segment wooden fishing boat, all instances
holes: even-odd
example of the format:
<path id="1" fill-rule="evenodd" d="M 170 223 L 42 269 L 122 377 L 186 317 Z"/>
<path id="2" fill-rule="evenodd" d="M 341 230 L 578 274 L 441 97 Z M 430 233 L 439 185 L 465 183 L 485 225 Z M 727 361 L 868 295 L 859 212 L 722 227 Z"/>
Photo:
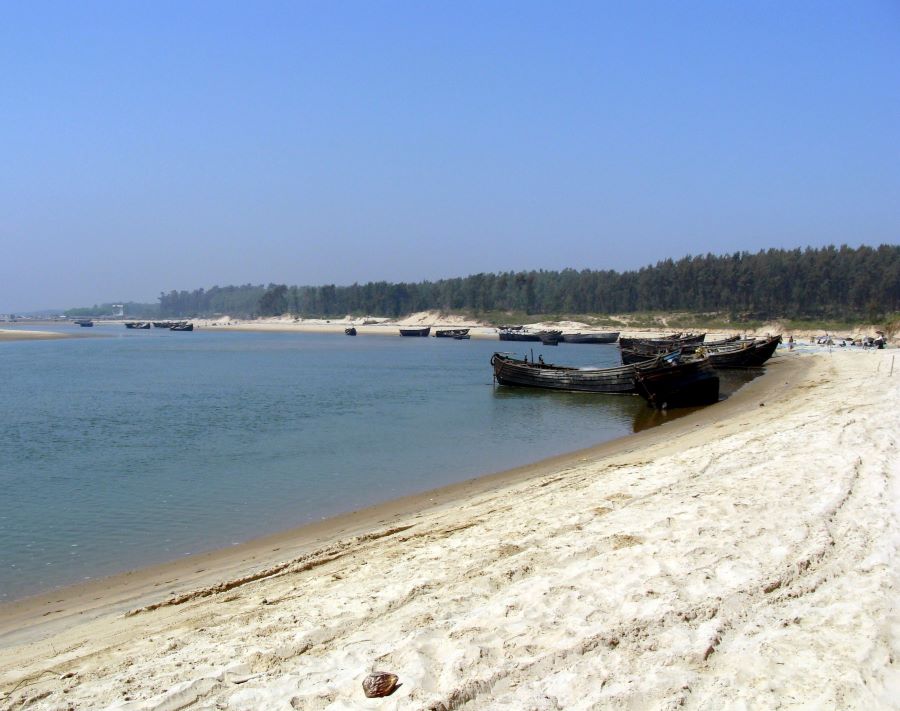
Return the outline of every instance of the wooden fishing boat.
<path id="1" fill-rule="evenodd" d="M 643 346 L 666 346 L 671 350 L 695 344 L 703 343 L 706 335 L 704 332 L 700 334 L 676 334 L 661 338 L 626 338 L 620 337 L 619 342 L 620 348 L 631 349 L 636 345 Z"/>
<path id="2" fill-rule="evenodd" d="M 537 342 L 541 340 L 538 333 L 531 332 L 521 327 L 517 327 L 515 328 L 504 328 L 499 330 L 499 340 L 504 341 L 520 341 Z"/>
<path id="3" fill-rule="evenodd" d="M 658 409 L 711 404 L 718 401 L 719 393 L 719 379 L 708 357 L 694 357 L 674 362 L 665 362 L 650 368 L 635 367 L 634 376 L 636 390 L 653 407 Z"/>
<path id="4" fill-rule="evenodd" d="M 646 361 L 657 355 L 671 351 L 676 347 L 680 349 L 683 355 L 691 354 L 704 347 L 713 348 L 744 343 L 752 343 L 754 339 L 742 339 L 738 335 L 707 343 L 698 343 L 694 342 L 674 346 L 668 341 L 654 341 L 634 342 L 629 347 L 620 346 L 621 354 L 623 363 L 634 363 Z"/>
<path id="5" fill-rule="evenodd" d="M 73 322 L 81 327 L 94 327 L 94 322 L 90 319 L 77 319 Z"/>
<path id="6" fill-rule="evenodd" d="M 596 344 L 615 343 L 619 337 L 619 332 L 602 332 L 600 333 L 563 333 L 561 340 L 566 343 L 591 344 Z"/>
<path id="7" fill-rule="evenodd" d="M 540 341 L 543 345 L 557 346 L 562 338 L 562 331 L 542 331 L 537 334 Z"/>
<path id="8" fill-rule="evenodd" d="M 189 332 L 194 330 L 194 325 L 191 323 L 182 323 L 176 324 L 171 326 L 170 331 L 180 331 Z"/>
<path id="9" fill-rule="evenodd" d="M 431 327 L 417 328 L 405 329 L 403 328 L 399 329 L 400 335 L 406 337 L 426 337 L 429 335 Z"/>
<path id="10" fill-rule="evenodd" d="M 125 325 L 126 329 L 133 329 L 137 328 L 138 324 L 137 322 L 125 322 L 124 326 Z"/>
<path id="11" fill-rule="evenodd" d="M 152 326 L 155 328 L 167 329 L 171 329 L 172 326 L 175 325 L 175 322 L 169 321 L 159 321 L 155 322 L 152 322 Z"/>
<path id="12" fill-rule="evenodd" d="M 344 329 L 344 330 L 345 335 L 351 336 L 355 336 L 357 335 L 357 331 L 355 327 L 349 327 Z"/>
<path id="13" fill-rule="evenodd" d="M 455 340 L 468 340 L 472 337 L 467 333 L 466 334 L 456 335 L 452 337 Z"/>
<path id="14" fill-rule="evenodd" d="M 781 334 L 763 339 L 744 343 L 737 346 L 716 348 L 705 348 L 700 351 L 708 357 L 714 368 L 721 369 L 732 368 L 759 367 L 771 358 L 782 339 Z"/>
<path id="15" fill-rule="evenodd" d="M 436 330 L 433 337 L 444 338 L 461 338 L 465 336 L 468 336 L 469 330 L 468 328 L 459 328 L 455 329 L 444 329 Z"/>
<path id="16" fill-rule="evenodd" d="M 623 394 L 635 392 L 634 374 L 637 369 L 654 367 L 665 359 L 661 358 L 641 366 L 622 366 L 607 368 L 580 368 L 554 365 L 541 362 L 530 362 L 526 359 L 518 359 L 507 353 L 494 353 L 491 359 L 495 379 L 500 385 L 511 386 L 531 387 L 566 391 Z M 678 354 L 668 354 L 669 359 Z"/>

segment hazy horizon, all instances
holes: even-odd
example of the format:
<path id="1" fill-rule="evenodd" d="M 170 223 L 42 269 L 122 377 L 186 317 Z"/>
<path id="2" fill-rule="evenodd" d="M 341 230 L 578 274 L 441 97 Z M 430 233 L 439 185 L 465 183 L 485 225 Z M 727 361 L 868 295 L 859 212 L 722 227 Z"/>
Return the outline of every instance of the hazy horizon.
<path id="1" fill-rule="evenodd" d="M 895 3 L 761 5 L 645 2 L 622 6 L 593 3 L 313 4 L 270 2 L 252 6 L 163 2 L 147 5 L 46 3 L 6 6 L 0 34 L 0 88 L 5 99 L 0 131 L 5 167 L 0 179 L 0 312 L 24 312 L 116 301 L 154 302 L 160 291 L 253 283 L 320 284 L 434 280 L 484 272 L 576 268 L 628 270 L 684 255 L 829 245 L 896 244 L 900 241 L 900 81 L 900 7 Z"/>

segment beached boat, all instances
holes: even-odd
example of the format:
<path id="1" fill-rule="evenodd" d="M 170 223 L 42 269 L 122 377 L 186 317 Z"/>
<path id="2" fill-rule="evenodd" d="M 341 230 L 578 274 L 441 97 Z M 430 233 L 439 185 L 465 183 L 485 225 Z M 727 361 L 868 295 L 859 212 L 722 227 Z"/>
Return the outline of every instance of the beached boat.
<path id="1" fill-rule="evenodd" d="M 704 343 L 705 333 L 700 334 L 675 334 L 660 338 L 619 338 L 619 347 L 625 349 L 631 349 L 637 346 L 655 346 L 666 347 L 670 350 L 687 346 Z"/>
<path id="2" fill-rule="evenodd" d="M 563 333 L 561 340 L 566 343 L 591 344 L 615 343 L 619 336 L 619 332 L 587 333 Z"/>
<path id="3" fill-rule="evenodd" d="M 81 327 L 94 327 L 94 322 L 90 319 L 77 319 L 73 322 Z"/>
<path id="4" fill-rule="evenodd" d="M 718 369 L 753 367 L 760 367 L 771 358 L 782 339 L 781 334 L 760 340 L 747 342 L 736 346 L 715 348 L 709 347 L 701 348 L 698 352 L 707 356 L 714 367 Z"/>
<path id="5" fill-rule="evenodd" d="M 691 342 L 674 345 L 672 341 L 662 340 L 637 341 L 626 347 L 620 345 L 621 355 L 623 363 L 630 364 L 646 361 L 660 354 L 668 352 L 678 347 L 684 355 L 692 354 L 701 348 L 715 348 L 723 346 L 732 346 L 743 343 L 752 343 L 754 339 L 742 339 L 738 336 L 727 337 L 727 338 L 707 343 Z"/>
<path id="6" fill-rule="evenodd" d="M 406 337 L 426 337 L 430 334 L 430 325 L 429 327 L 419 328 L 404 329 L 404 328 L 399 329 L 400 335 Z"/>
<path id="7" fill-rule="evenodd" d="M 446 338 L 460 338 L 468 336 L 469 330 L 468 328 L 459 328 L 455 329 L 444 329 L 436 330 L 433 337 Z"/>
<path id="8" fill-rule="evenodd" d="M 345 335 L 351 336 L 355 336 L 357 335 L 357 331 L 355 327 L 349 327 L 344 329 L 344 330 Z"/>
<path id="9" fill-rule="evenodd" d="M 175 326 L 175 322 L 167 321 L 158 321 L 156 322 L 152 322 L 152 326 L 155 328 L 170 329 L 174 324 Z"/>
<path id="10" fill-rule="evenodd" d="M 718 401 L 719 393 L 719 378 L 708 358 L 695 356 L 688 359 L 680 359 L 675 362 L 665 361 L 651 368 L 635 368 L 634 380 L 637 392 L 653 407 L 657 409 L 711 404 Z"/>
<path id="11" fill-rule="evenodd" d="M 125 327 L 129 329 L 134 329 L 145 330 L 151 328 L 151 322 L 125 322 Z"/>
<path id="12" fill-rule="evenodd" d="M 191 323 L 182 323 L 176 324 L 171 326 L 170 331 L 181 331 L 188 332 L 194 330 L 194 325 Z"/>
<path id="13" fill-rule="evenodd" d="M 637 368 L 653 368 L 664 358 L 639 366 L 620 366 L 608 368 L 581 368 L 556 365 L 516 358 L 506 353 L 494 353 L 491 359 L 495 379 L 500 385 L 541 388 L 565 391 L 623 394 L 635 392 L 634 373 Z M 669 354 L 670 359 L 678 354 Z"/>

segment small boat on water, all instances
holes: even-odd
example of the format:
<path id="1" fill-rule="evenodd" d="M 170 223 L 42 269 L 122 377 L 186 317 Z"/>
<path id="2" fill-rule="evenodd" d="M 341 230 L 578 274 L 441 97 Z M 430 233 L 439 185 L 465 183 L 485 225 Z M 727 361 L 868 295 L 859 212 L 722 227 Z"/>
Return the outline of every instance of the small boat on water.
<path id="1" fill-rule="evenodd" d="M 467 333 L 466 334 L 456 335 L 452 337 L 455 340 L 468 340 L 472 337 Z"/>
<path id="2" fill-rule="evenodd" d="M 563 333 L 561 339 L 564 343 L 593 344 L 615 343 L 619 337 L 619 332 L 585 333 Z"/>
<path id="3" fill-rule="evenodd" d="M 510 353 L 493 353 L 491 360 L 495 379 L 499 385 L 542 388 L 565 391 L 624 394 L 636 392 L 634 373 L 638 369 L 655 367 L 666 358 L 674 358 L 678 356 L 677 352 L 637 366 L 628 365 L 608 368 L 576 367 L 562 366 L 545 363 L 540 359 L 536 362 L 515 358 Z"/>
<path id="4" fill-rule="evenodd" d="M 90 319 L 77 319 L 73 322 L 81 327 L 94 327 L 94 322 Z"/>
<path id="5" fill-rule="evenodd" d="M 179 323 L 171 326 L 170 329 L 172 331 L 180 331 L 189 332 L 194 330 L 194 325 L 191 323 Z"/>
<path id="6" fill-rule="evenodd" d="M 444 338 L 455 338 L 459 339 L 463 337 L 467 337 L 469 333 L 469 328 L 458 328 L 456 329 L 444 329 L 436 330 L 433 337 Z"/>
<path id="7" fill-rule="evenodd" d="M 171 329 L 171 327 L 177 322 L 167 321 L 155 321 L 157 322 L 152 322 L 152 326 L 155 328 L 167 329 Z"/>
<path id="8" fill-rule="evenodd" d="M 541 340 L 539 333 L 529 331 L 523 327 L 519 326 L 517 327 L 509 327 L 501 328 L 498 333 L 499 340 L 504 341 L 520 341 L 537 342 Z"/>
<path id="9" fill-rule="evenodd" d="M 718 401 L 719 393 L 719 379 L 708 357 L 693 356 L 686 359 L 663 362 L 650 368 L 636 367 L 634 377 L 637 392 L 653 407 L 660 409 L 671 407 L 681 407 L 711 404 Z"/>
<path id="10" fill-rule="evenodd" d="M 357 331 L 355 327 L 349 327 L 344 329 L 344 330 L 345 335 L 351 336 L 355 336 L 357 335 Z"/>
<path id="11" fill-rule="evenodd" d="M 125 322 L 125 327 L 129 329 L 135 329 L 146 330 L 151 328 L 151 322 Z"/>
<path id="12" fill-rule="evenodd" d="M 431 327 L 417 328 L 409 328 L 405 329 L 403 328 L 399 329 L 400 335 L 406 337 L 426 337 L 429 335 Z"/>
<path id="13" fill-rule="evenodd" d="M 542 331 L 537 334 L 541 343 L 544 345 L 557 346 L 562 339 L 562 331 Z"/>

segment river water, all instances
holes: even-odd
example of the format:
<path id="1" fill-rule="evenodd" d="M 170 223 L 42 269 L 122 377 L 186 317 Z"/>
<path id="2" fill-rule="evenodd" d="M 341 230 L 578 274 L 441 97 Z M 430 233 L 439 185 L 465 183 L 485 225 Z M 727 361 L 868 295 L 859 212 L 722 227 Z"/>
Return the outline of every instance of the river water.
<path id="1" fill-rule="evenodd" d="M 648 409 L 639 397 L 557 393 L 494 386 L 489 361 L 493 351 L 533 349 L 551 363 L 606 366 L 619 364 L 616 346 L 563 344 L 557 347 L 479 340 L 269 333 L 135 331 L 99 324 L 86 339 L 0 342 L 0 601 L 229 545 L 350 510 L 607 441 L 646 426 Z"/>

